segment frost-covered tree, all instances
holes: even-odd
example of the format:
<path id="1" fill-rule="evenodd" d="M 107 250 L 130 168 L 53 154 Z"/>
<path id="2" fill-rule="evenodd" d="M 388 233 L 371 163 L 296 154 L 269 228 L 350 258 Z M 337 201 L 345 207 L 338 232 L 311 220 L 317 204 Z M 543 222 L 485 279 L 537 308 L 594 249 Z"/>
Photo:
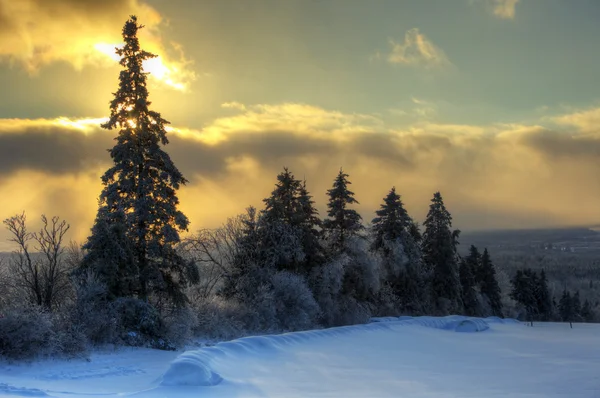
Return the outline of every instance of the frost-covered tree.
<path id="1" fill-rule="evenodd" d="M 132 296 L 139 290 L 139 282 L 137 264 L 132 243 L 128 238 L 124 212 L 120 210 L 109 212 L 107 207 L 100 207 L 87 244 L 84 248 L 89 247 L 90 249 L 83 258 L 79 268 L 75 273 L 82 284 L 86 284 L 89 277 L 89 272 L 81 272 L 85 270 L 92 270 L 98 280 L 105 285 L 107 295 L 109 299 Z"/>
<path id="2" fill-rule="evenodd" d="M 405 238 L 404 235 L 408 233 L 409 227 L 412 222 L 401 200 L 400 195 L 396 193 L 395 187 L 393 187 L 384 199 L 384 202 L 376 213 L 377 217 L 372 220 L 372 225 L 374 237 L 372 245 L 372 250 L 379 250 L 388 251 L 384 247 L 384 241 L 396 241 Z"/>
<path id="3" fill-rule="evenodd" d="M 405 209 L 400 196 L 393 187 L 384 199 L 380 209 L 375 212 L 377 216 L 372 221 L 372 236 L 371 250 L 381 254 L 385 273 L 382 277 L 384 285 L 388 287 L 381 292 L 385 294 L 392 293 L 392 301 L 397 301 L 403 312 L 418 313 L 422 308 L 421 287 L 422 289 L 422 277 L 420 273 L 421 263 L 421 255 L 419 245 L 415 240 L 414 223 Z"/>
<path id="4" fill-rule="evenodd" d="M 264 200 L 265 208 L 261 215 L 261 226 L 271 228 L 278 224 L 283 224 L 290 229 L 297 236 L 304 254 L 301 261 L 297 258 L 292 259 L 292 263 L 279 265 L 279 269 L 287 269 L 307 276 L 311 268 L 323 262 L 323 250 L 320 243 L 320 234 L 319 229 L 321 222 L 311 196 L 306 187 L 306 181 L 297 180 L 288 169 L 284 167 L 284 171 L 277 176 L 277 182 L 270 196 Z"/>
<path id="5" fill-rule="evenodd" d="M 429 212 L 424 223 L 425 230 L 421 241 L 424 263 L 432 272 L 432 286 L 433 294 L 437 301 L 438 311 L 445 313 L 457 313 L 462 310 L 461 300 L 459 271 L 457 249 L 457 241 L 460 231 L 452 229 L 452 218 L 445 206 L 441 194 L 437 191 L 431 201 Z"/>
<path id="6" fill-rule="evenodd" d="M 306 187 L 306 181 L 303 181 L 299 188 L 298 193 L 299 209 L 297 219 L 298 226 L 302 233 L 301 238 L 303 247 L 305 254 L 304 270 L 307 276 L 312 268 L 324 263 L 325 259 L 321 242 L 321 234 L 322 222 L 320 218 L 313 199 Z"/>
<path id="7" fill-rule="evenodd" d="M 496 271 L 487 248 L 485 248 L 483 253 L 478 275 L 478 281 L 482 295 L 487 299 L 492 315 L 499 317 L 503 317 L 502 298 L 501 290 L 496 275 Z"/>
<path id="8" fill-rule="evenodd" d="M 266 222 L 282 222 L 294 226 L 299 222 L 299 215 L 300 205 L 298 195 L 302 185 L 286 167 L 284 171 L 277 176 L 277 182 L 274 189 L 269 197 L 263 200 L 265 207 L 263 217 Z"/>
<path id="9" fill-rule="evenodd" d="M 354 193 L 347 188 L 351 183 L 348 179 L 349 175 L 340 170 L 334 181 L 332 189 L 327 190 L 329 196 L 328 209 L 328 214 L 329 218 L 324 220 L 323 227 L 330 244 L 333 253 L 338 254 L 345 250 L 348 239 L 358 234 L 365 227 L 361 224 L 362 218 L 356 210 L 348 208 L 353 204 L 358 204 L 358 202 L 354 197 Z"/>
<path id="10" fill-rule="evenodd" d="M 135 295 L 145 301 L 152 292 L 168 295 L 176 304 L 183 304 L 186 300 L 183 290 L 187 284 L 198 280 L 198 271 L 194 264 L 186 261 L 176 252 L 175 247 L 180 241 L 179 232 L 187 230 L 189 220 L 178 208 L 179 202 L 176 191 L 187 182 L 169 156 L 161 147 L 169 143 L 165 127 L 169 122 L 161 117 L 160 113 L 150 110 L 146 84 L 147 76 L 143 69 L 143 61 L 156 56 L 141 49 L 137 35 L 142 26 L 133 15 L 125 24 L 122 33 L 125 44 L 116 50 L 123 68 L 119 76 L 119 86 L 110 105 L 110 118 L 102 127 L 109 130 L 117 130 L 116 145 L 109 151 L 114 164 L 102 176 L 103 189 L 99 199 L 99 208 L 96 223 L 105 223 L 109 225 L 120 222 L 125 230 L 124 234 L 108 232 L 109 239 L 120 240 L 115 246 L 125 250 L 132 250 L 134 264 L 126 264 L 120 260 L 105 262 L 91 260 L 103 257 L 101 253 L 106 247 L 104 227 L 94 228 L 85 246 L 88 253 L 84 265 L 101 275 L 109 273 L 101 271 L 104 266 L 114 267 L 115 263 L 121 268 L 118 273 L 136 279 Z M 116 289 L 115 296 L 129 296 L 129 291 Z"/>
<path id="11" fill-rule="evenodd" d="M 26 222 L 26 214 L 22 213 L 9 218 L 3 222 L 11 236 L 10 241 L 16 244 L 17 250 L 12 254 L 8 267 L 10 277 L 7 283 L 18 299 L 42 307 L 46 310 L 51 310 L 67 297 L 70 289 L 69 274 L 71 270 L 63 255 L 65 250 L 64 241 L 65 236 L 70 227 L 68 223 L 58 217 L 47 218 L 45 214 L 41 216 L 42 226 L 38 232 L 29 232 Z"/>

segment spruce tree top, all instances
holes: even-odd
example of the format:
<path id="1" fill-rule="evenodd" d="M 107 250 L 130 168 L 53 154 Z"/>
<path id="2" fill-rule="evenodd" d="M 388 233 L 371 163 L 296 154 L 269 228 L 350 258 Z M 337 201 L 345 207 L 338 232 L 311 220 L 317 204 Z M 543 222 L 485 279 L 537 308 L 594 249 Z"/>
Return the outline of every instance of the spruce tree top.
<path id="1" fill-rule="evenodd" d="M 359 203 L 354 197 L 354 193 L 347 188 L 352 183 L 346 179 L 350 176 L 341 169 L 334 181 L 332 189 L 327 190 L 329 196 L 328 209 L 328 213 L 329 219 L 324 220 L 323 225 L 330 235 L 334 237 L 333 245 L 338 249 L 343 249 L 347 237 L 354 235 L 364 228 L 361 222 L 362 218 L 355 209 L 349 209 L 348 205 Z"/>
<path id="2" fill-rule="evenodd" d="M 376 213 L 377 217 L 372 220 L 373 228 L 375 235 L 375 239 L 373 243 L 373 248 L 378 250 L 383 244 L 383 240 L 394 241 L 402 237 L 406 233 L 410 234 L 412 220 L 405 209 L 401 200 L 401 196 L 397 193 L 395 187 L 393 187 L 384 199 L 384 202 Z"/>
<path id="3" fill-rule="evenodd" d="M 129 217 L 135 217 L 139 228 L 138 234 L 152 233 L 154 240 L 164 240 L 166 244 L 179 242 L 178 230 L 187 230 L 189 221 L 177 208 L 179 201 L 174 192 L 187 182 L 167 154 L 159 146 L 168 144 L 165 127 L 169 122 L 162 118 L 160 114 L 149 109 L 148 92 L 146 86 L 147 74 L 143 70 L 142 61 L 156 56 L 140 49 L 137 33 L 143 26 L 138 24 L 136 17 L 132 16 L 125 24 L 123 30 L 124 47 L 115 50 L 121 58 L 120 63 L 124 67 L 119 76 L 119 89 L 110 105 L 111 114 L 109 120 L 102 127 L 109 130 L 118 129 L 117 144 L 109 151 L 115 165 L 108 169 L 102 178 L 105 187 L 100 198 L 111 210 L 121 207 Z"/>
<path id="4" fill-rule="evenodd" d="M 271 196 L 263 200 L 265 204 L 264 218 L 270 222 L 279 221 L 289 225 L 297 225 L 296 215 L 300 212 L 300 206 L 298 198 L 298 194 L 301 187 L 301 182 L 295 178 L 293 174 L 285 166 L 284 171 L 277 176 L 277 182 L 274 190 L 272 191 Z"/>

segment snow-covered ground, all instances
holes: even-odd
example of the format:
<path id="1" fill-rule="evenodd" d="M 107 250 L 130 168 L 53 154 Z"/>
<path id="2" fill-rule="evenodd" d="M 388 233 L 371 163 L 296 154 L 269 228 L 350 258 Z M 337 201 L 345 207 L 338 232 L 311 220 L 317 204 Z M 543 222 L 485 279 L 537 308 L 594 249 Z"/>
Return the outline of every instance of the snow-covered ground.
<path id="1" fill-rule="evenodd" d="M 145 349 L 126 349 L 115 352 L 99 352 L 92 355 L 90 361 L 43 361 L 28 365 L 0 365 L 0 396 L 46 396 L 63 397 L 86 396 L 185 397 L 415 397 L 478 397 L 583 397 L 600 398 L 600 325 L 576 324 L 572 330 L 567 324 L 539 323 L 532 328 L 519 323 L 494 319 L 465 322 L 463 317 L 428 318 L 381 318 L 372 324 L 274 336 L 252 337 L 184 353 L 168 352 Z"/>

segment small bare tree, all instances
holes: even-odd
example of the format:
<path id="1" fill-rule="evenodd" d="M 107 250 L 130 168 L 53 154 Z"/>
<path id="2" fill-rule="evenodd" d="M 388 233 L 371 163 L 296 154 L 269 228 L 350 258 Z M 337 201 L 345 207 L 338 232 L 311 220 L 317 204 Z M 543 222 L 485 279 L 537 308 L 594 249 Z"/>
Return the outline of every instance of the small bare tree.
<path id="1" fill-rule="evenodd" d="M 183 242 L 182 248 L 188 257 L 192 258 L 198 265 L 200 272 L 200 283 L 193 287 L 193 295 L 195 299 L 207 299 L 214 293 L 215 289 L 222 278 L 228 275 L 235 258 L 239 250 L 239 242 L 243 232 L 243 216 L 236 216 L 238 217 L 228 219 L 226 223 L 219 228 L 213 229 L 202 229 L 194 236 L 187 239 Z"/>
<path id="2" fill-rule="evenodd" d="M 69 268 L 62 257 L 64 251 L 63 240 L 70 227 L 66 222 L 55 216 L 49 220 L 45 215 L 41 216 L 42 226 L 38 232 L 29 233 L 26 223 L 26 215 L 23 213 L 4 220 L 4 224 L 13 237 L 9 240 L 17 245 L 10 262 L 9 275 L 10 282 L 14 290 L 26 296 L 29 302 L 36 304 L 50 310 L 70 291 Z M 33 253 L 31 246 L 33 242 Z"/>

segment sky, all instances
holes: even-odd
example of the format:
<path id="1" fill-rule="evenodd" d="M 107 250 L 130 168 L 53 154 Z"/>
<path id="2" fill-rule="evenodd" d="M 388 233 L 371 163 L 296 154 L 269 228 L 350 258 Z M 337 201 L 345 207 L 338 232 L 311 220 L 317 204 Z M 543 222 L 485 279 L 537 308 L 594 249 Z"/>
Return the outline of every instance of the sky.
<path id="1" fill-rule="evenodd" d="M 100 177 L 111 163 L 108 151 L 117 132 L 100 129 L 120 74 L 113 48 L 121 43 L 122 24 L 134 13 L 145 27 L 139 34 L 141 47 L 159 56 L 144 66 L 150 73 L 150 106 L 171 122 L 167 151 L 190 183 L 179 191 L 181 208 L 191 220 L 190 231 L 215 227 L 270 195 L 279 172 L 286 166 L 299 178 L 305 178 L 322 216 L 326 215 L 326 194 L 341 166 L 349 175 L 363 218 L 368 223 L 391 187 L 395 186 L 410 214 L 419 222 L 425 217 L 433 193 L 440 190 L 457 229 L 468 230 L 584 225 L 600 223 L 600 88 L 599 69 L 600 3 L 594 0 L 160 0 L 0 0 L 0 217 L 4 219 L 25 211 L 33 229 L 41 214 L 57 215 L 71 223 L 70 238 L 82 242 L 90 233 L 101 188 Z M 0 241 L 6 242 L 7 233 L 0 230 Z"/>

